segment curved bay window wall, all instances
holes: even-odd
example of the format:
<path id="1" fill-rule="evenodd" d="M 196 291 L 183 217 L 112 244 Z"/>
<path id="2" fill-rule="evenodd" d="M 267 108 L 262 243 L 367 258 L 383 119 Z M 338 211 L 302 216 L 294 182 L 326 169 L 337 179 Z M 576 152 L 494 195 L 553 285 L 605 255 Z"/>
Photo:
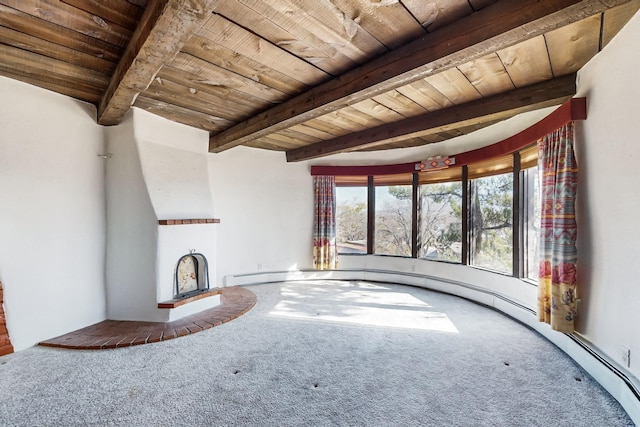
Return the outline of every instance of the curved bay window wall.
<path id="1" fill-rule="evenodd" d="M 464 264 L 526 279 L 537 280 L 537 244 L 540 215 L 538 203 L 537 149 L 535 144 L 512 154 L 468 165 L 440 170 L 377 176 L 336 176 L 338 252 L 343 255 L 368 254 L 408 257 L 444 262 Z"/>
<path id="2" fill-rule="evenodd" d="M 454 158 L 431 158 L 426 162 L 373 166 L 311 166 L 312 175 L 335 175 L 338 198 L 338 238 L 343 244 L 339 253 L 389 255 L 469 265 L 532 281 L 538 281 L 538 238 L 540 227 L 538 156 L 536 141 L 573 121 L 586 119 L 586 98 L 571 98 L 539 122 L 511 137 L 489 146 L 459 154 Z"/>

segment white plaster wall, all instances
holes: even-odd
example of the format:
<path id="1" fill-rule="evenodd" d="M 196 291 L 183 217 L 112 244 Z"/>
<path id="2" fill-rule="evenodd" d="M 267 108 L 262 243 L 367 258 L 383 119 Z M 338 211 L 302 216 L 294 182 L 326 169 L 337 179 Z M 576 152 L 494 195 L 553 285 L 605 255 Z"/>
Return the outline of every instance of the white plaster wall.
<path id="1" fill-rule="evenodd" d="M 366 255 L 368 256 L 354 255 L 350 256 L 340 255 L 340 269 L 373 270 L 379 270 L 404 273 L 441 278 L 447 281 L 469 285 L 509 299 L 531 310 L 536 310 L 536 303 L 537 287 L 527 282 L 504 275 L 498 274 L 472 267 L 455 264 L 418 259 L 384 256 Z M 436 282 L 420 278 L 413 284 L 417 286 L 424 286 L 446 292 L 452 287 L 451 283 L 443 285 Z M 478 298 L 485 297 L 486 301 L 478 301 L 488 305 L 493 305 L 493 297 L 489 294 L 479 296 L 475 295 L 471 299 L 478 300 Z M 407 279 L 399 275 L 398 277 L 399 283 L 405 283 Z M 458 295 L 464 296 L 465 289 L 457 289 Z"/>
<path id="2" fill-rule="evenodd" d="M 115 320 L 153 320 L 158 316 L 156 286 L 157 220 L 143 178 L 133 127 L 133 113 L 130 111 L 119 125 L 105 128 L 105 133 L 107 140 L 107 150 L 112 156 L 107 162 L 106 184 L 107 192 L 107 244 L 106 273 L 108 318 Z"/>
<path id="3" fill-rule="evenodd" d="M 209 136 L 206 131 L 176 123 L 133 107 L 134 131 L 142 164 L 142 168 L 149 195 L 158 219 L 209 218 L 213 216 L 213 206 L 208 173 L 208 146 Z"/>
<path id="4" fill-rule="evenodd" d="M 244 147 L 237 147 L 218 154 L 210 154 L 209 159 L 211 185 L 215 206 L 215 216 L 221 220 L 218 231 L 218 249 L 216 283 L 223 284 L 223 275 L 272 270 L 292 270 L 312 267 L 313 186 L 308 163 L 286 163 L 285 153 L 260 150 Z"/>
<path id="5" fill-rule="evenodd" d="M 7 326 L 15 350 L 21 350 L 42 341 L 103 320 L 106 316 L 104 268 L 106 224 L 104 210 L 104 160 L 97 156 L 104 152 L 102 128 L 95 123 L 95 107 L 61 95 L 0 76 L 0 278 L 3 282 Z"/>
<path id="6" fill-rule="evenodd" d="M 581 314 L 578 320 L 578 329 L 584 336 L 617 362 L 621 364 L 621 344 L 631 349 L 631 373 L 640 379 L 640 290 L 639 285 L 640 229 L 637 225 L 640 212 L 640 146 L 639 142 L 640 128 L 638 101 L 640 95 L 638 42 L 640 38 L 640 15 L 636 15 L 605 49 L 578 73 L 578 95 L 588 97 L 588 120 L 578 123 L 576 153 L 580 171 L 577 206 L 578 222 L 579 283 L 582 302 Z"/>

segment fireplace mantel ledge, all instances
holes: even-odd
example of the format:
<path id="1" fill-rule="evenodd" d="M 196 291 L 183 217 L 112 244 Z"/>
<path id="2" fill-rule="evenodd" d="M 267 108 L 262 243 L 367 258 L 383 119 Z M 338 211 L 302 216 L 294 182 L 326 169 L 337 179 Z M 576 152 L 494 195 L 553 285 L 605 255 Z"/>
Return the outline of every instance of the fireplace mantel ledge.
<path id="1" fill-rule="evenodd" d="M 216 295 L 221 293 L 221 288 L 214 288 L 186 298 L 174 299 L 158 303 L 157 307 L 160 309 L 169 309 L 176 308 L 183 305 L 199 300 Z"/>
<path id="2" fill-rule="evenodd" d="M 158 225 L 180 225 L 201 224 L 219 224 L 221 219 L 215 218 L 196 218 L 194 219 L 168 219 L 158 220 Z"/>

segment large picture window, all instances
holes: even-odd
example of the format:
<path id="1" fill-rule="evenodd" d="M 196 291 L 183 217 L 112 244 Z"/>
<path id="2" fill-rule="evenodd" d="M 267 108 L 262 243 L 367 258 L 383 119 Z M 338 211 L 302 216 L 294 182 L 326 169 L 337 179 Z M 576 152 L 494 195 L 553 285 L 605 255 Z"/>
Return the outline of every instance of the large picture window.
<path id="1" fill-rule="evenodd" d="M 492 157 L 463 165 L 416 172 L 382 173 L 375 175 L 356 174 L 336 176 L 338 252 L 343 255 L 358 254 L 388 255 L 464 264 L 530 280 L 537 281 L 538 237 L 540 218 L 537 161 L 537 146 L 533 144 L 514 153 Z"/>
<path id="2" fill-rule="evenodd" d="M 358 186 L 360 187 L 336 187 L 336 218 L 337 238 L 338 254 L 367 254 L 367 187 Z"/>
<path id="3" fill-rule="evenodd" d="M 472 265 L 510 274 L 513 268 L 513 174 L 508 173 L 473 179 L 470 183 L 470 234 L 471 248 L 470 253 Z"/>
<path id="4" fill-rule="evenodd" d="M 418 258 L 456 262 L 461 262 L 462 258 L 462 205 L 463 195 L 461 182 L 445 182 L 434 184 L 424 184 L 419 187 L 419 208 L 418 224 L 419 228 L 418 239 L 419 246 Z"/>
<path id="5" fill-rule="evenodd" d="M 412 255 L 412 185 L 394 185 L 392 186 L 376 186 L 375 191 L 376 208 L 375 211 L 375 253 L 383 255 L 408 256 Z"/>

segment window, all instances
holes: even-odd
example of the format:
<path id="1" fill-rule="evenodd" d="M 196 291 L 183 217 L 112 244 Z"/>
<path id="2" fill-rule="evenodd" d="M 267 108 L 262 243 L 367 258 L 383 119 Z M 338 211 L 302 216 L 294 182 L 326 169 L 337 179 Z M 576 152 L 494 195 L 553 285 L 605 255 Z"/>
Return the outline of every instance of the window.
<path id="1" fill-rule="evenodd" d="M 539 258 L 538 249 L 538 235 L 540 228 L 540 222 L 541 216 L 540 209 L 539 182 L 538 167 L 533 167 L 523 171 L 523 199 L 524 247 L 524 277 L 536 281 L 538 280 L 538 262 Z"/>
<path id="2" fill-rule="evenodd" d="M 367 254 L 367 187 L 336 187 L 336 223 L 338 254 Z"/>
<path id="3" fill-rule="evenodd" d="M 405 169 L 397 173 L 336 175 L 338 250 L 340 254 L 366 254 L 387 255 L 457 263 L 474 266 L 517 277 L 538 281 L 538 238 L 540 219 L 537 161 L 537 144 L 532 144 L 515 152 L 441 169 L 409 172 Z M 395 170 L 388 167 L 385 172 Z"/>
<path id="4" fill-rule="evenodd" d="M 419 246 L 418 257 L 427 259 L 448 261 L 461 263 L 462 259 L 462 182 L 445 182 L 443 183 L 419 185 L 419 212 L 418 221 L 419 227 L 418 242 Z"/>
<path id="5" fill-rule="evenodd" d="M 376 186 L 375 191 L 375 252 L 377 254 L 403 256 L 411 257 L 412 253 L 411 240 L 412 242 L 412 185 L 393 185 L 391 186 Z"/>
<path id="6" fill-rule="evenodd" d="M 502 174 L 473 179 L 470 183 L 470 228 L 471 236 L 470 253 L 472 266 L 473 265 L 505 273 L 512 274 L 513 268 L 512 220 L 513 204 L 513 173 Z"/>

